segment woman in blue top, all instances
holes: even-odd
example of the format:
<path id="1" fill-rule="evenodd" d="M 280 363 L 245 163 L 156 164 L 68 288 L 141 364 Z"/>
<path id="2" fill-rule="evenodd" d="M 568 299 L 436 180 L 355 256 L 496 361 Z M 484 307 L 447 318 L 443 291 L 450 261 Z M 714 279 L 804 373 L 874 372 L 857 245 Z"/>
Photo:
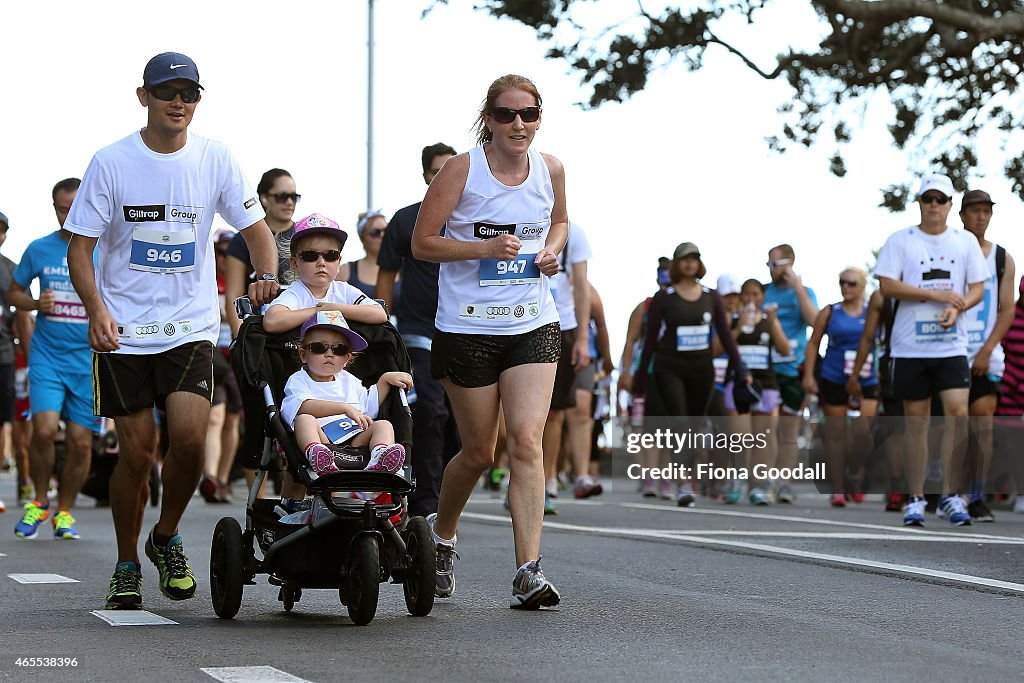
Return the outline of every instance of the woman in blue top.
<path id="1" fill-rule="evenodd" d="M 863 493 L 858 486 L 865 454 L 870 452 L 870 445 L 864 441 L 867 437 L 867 420 L 854 420 L 848 433 L 846 417 L 850 411 L 859 411 L 860 416 L 873 417 L 878 413 L 879 385 L 874 354 L 870 354 L 860 369 L 853 367 L 858 347 L 864 328 L 868 304 L 865 297 L 866 273 L 859 268 L 849 267 L 840 273 L 839 283 L 843 300 L 822 309 L 817 316 L 808 346 L 814 353 L 807 353 L 804 367 L 803 388 L 808 395 L 818 394 L 825 417 L 825 443 L 828 474 L 833 486 L 832 505 L 841 508 L 849 497 L 856 502 L 863 502 Z M 863 397 L 859 401 L 847 393 L 846 384 L 853 374 L 858 375 Z M 822 337 L 827 334 L 829 339 L 825 356 L 817 373 L 818 350 Z"/>

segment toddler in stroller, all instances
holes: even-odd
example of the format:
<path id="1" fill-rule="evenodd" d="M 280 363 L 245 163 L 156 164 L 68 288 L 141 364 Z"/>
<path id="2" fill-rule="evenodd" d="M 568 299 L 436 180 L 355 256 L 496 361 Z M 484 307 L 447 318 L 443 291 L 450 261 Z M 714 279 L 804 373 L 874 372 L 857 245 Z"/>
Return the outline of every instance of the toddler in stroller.
<path id="1" fill-rule="evenodd" d="M 282 418 L 293 428 L 298 444 L 305 444 L 305 455 L 315 473 L 321 475 L 364 464 L 361 459 L 355 459 L 344 451 L 338 454 L 324 444 L 360 446 L 372 445 L 369 461 L 362 470 L 397 472 L 405 462 L 405 448 L 395 442 L 394 428 L 388 420 L 372 421 L 377 414 L 380 401 L 386 399 L 392 385 L 408 390 L 412 388 L 411 374 L 400 372 L 387 372 L 368 390 L 345 369 L 353 354 L 367 348 L 367 341 L 350 329 L 340 311 L 319 311 L 312 316 L 301 326 L 299 352 L 303 366 L 289 378 L 285 386 L 285 397 L 281 407 Z"/>
<path id="2" fill-rule="evenodd" d="M 361 469 L 372 459 L 366 446 L 354 447 L 345 443 L 344 457 L 334 461 L 346 467 L 313 469 L 301 447 L 320 445 L 319 434 L 308 442 L 297 442 L 279 407 L 286 405 L 285 381 L 298 370 L 296 333 L 269 334 L 264 328 L 262 315 L 247 316 L 231 349 L 241 392 L 257 392 L 263 396 L 265 443 L 256 478 L 248 496 L 244 531 L 233 517 L 222 518 L 215 529 L 210 562 L 211 590 L 215 612 L 222 618 L 233 618 L 240 608 L 243 585 L 253 584 L 256 574 L 267 573 L 271 584 L 280 586 L 279 598 L 287 612 L 300 600 L 303 588 L 336 588 L 354 623 L 367 624 L 375 614 L 380 582 L 403 583 L 408 611 L 415 616 L 428 615 L 433 606 L 435 549 L 429 528 L 422 517 L 407 517 L 403 499 L 416 487 L 406 467 L 396 471 Z M 349 321 L 349 334 L 339 331 L 343 318 L 336 318 L 325 333 L 338 336 L 319 358 L 340 357 L 339 343 L 356 349 L 361 338 L 369 345 L 348 362 L 347 369 L 363 386 L 367 396 L 379 395 L 378 425 L 386 420 L 393 428 L 395 442 L 407 451 L 411 448 L 411 415 L 401 385 L 411 382 L 409 357 L 399 334 L 391 324 L 365 324 Z M 275 443 L 283 452 L 289 473 L 313 498 L 313 506 L 302 524 L 290 523 L 275 511 L 277 500 L 256 497 L 274 461 Z M 375 433 L 370 441 L 365 431 L 356 433 L 371 445 L 384 443 L 386 452 L 391 445 Z M 365 491 L 383 492 L 376 500 L 358 500 L 350 494 Z M 305 344 L 312 344 L 324 330 L 304 330 Z M 385 375 L 392 375 L 385 392 L 375 387 Z M 351 455 L 360 458 L 358 468 L 348 470 Z M 378 451 L 378 464 L 388 465 L 386 454 Z"/>

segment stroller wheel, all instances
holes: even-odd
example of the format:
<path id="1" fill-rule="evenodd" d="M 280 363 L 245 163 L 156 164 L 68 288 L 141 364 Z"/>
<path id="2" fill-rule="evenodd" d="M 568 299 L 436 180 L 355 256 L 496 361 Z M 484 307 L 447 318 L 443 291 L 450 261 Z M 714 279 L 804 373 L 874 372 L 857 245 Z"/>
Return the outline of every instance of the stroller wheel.
<path id="1" fill-rule="evenodd" d="M 351 620 L 358 625 L 366 625 L 373 619 L 377 607 L 381 574 L 379 552 L 376 536 L 369 534 L 360 534 L 352 543 L 348 575 L 346 579 L 345 601 Z"/>
<path id="2" fill-rule="evenodd" d="M 432 611 L 435 595 L 435 548 L 429 527 L 424 517 L 413 517 L 408 520 L 405 537 L 407 552 L 405 560 L 407 566 L 403 586 L 407 608 L 412 616 L 426 616 Z"/>
<path id="3" fill-rule="evenodd" d="M 211 593 L 214 610 L 219 618 L 230 619 L 236 615 L 240 607 L 243 589 L 243 554 L 242 533 L 239 523 L 233 517 L 225 517 L 220 520 L 216 526 L 213 538 L 210 563 L 210 575 Z"/>
<path id="4" fill-rule="evenodd" d="M 293 608 L 295 603 L 301 600 L 301 589 L 296 582 L 286 581 L 284 585 L 280 588 L 279 598 L 283 603 L 283 607 L 286 612 L 290 612 Z"/>

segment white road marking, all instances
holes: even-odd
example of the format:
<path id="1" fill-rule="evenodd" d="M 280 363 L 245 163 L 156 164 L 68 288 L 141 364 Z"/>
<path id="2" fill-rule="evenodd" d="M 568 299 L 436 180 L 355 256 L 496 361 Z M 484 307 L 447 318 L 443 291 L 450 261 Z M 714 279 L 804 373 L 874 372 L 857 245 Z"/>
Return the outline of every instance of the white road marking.
<path id="1" fill-rule="evenodd" d="M 90 613 L 113 626 L 144 626 L 167 625 L 177 625 L 177 622 L 144 610 L 94 610 Z"/>
<path id="2" fill-rule="evenodd" d="M 305 679 L 297 677 L 269 666 L 248 666 L 246 667 L 204 667 L 200 670 L 213 678 L 224 683 L 310 683 Z"/>
<path id="3" fill-rule="evenodd" d="M 688 542 L 700 545 L 714 545 L 752 550 L 763 553 L 796 557 L 846 565 L 879 569 L 887 571 L 942 579 L 1024 593 L 1024 584 L 1017 583 L 920 567 L 882 562 L 872 560 L 818 553 L 775 546 L 689 535 L 684 531 L 668 531 L 645 529 L 628 529 L 593 527 L 545 521 L 544 526 L 548 528 L 600 535 L 626 537 L 655 538 Z M 467 518 L 511 524 L 509 517 L 467 512 L 463 512 L 462 517 Z"/>
<path id="4" fill-rule="evenodd" d="M 22 584 L 47 584 L 70 583 L 77 583 L 80 581 L 57 574 L 51 574 L 43 573 L 41 574 L 8 574 L 8 577 Z"/>
<path id="5" fill-rule="evenodd" d="M 786 521 L 810 524 L 879 530 L 888 533 L 927 534 L 953 538 L 993 539 L 1003 541 L 1013 537 L 965 532 L 943 531 L 938 532 L 917 527 L 904 527 L 896 524 L 890 525 L 838 521 L 788 515 L 779 515 L 728 510 L 711 510 L 700 508 L 684 508 L 661 505 L 634 503 L 618 503 L 622 507 L 690 514 L 726 516 L 765 520 Z M 949 527 L 949 523 L 936 517 L 936 522 Z"/>

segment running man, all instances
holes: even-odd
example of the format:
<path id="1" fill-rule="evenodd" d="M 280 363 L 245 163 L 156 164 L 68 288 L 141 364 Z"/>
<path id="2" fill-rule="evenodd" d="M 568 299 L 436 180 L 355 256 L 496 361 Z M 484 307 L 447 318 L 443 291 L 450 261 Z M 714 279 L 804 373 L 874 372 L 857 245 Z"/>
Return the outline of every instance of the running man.
<path id="1" fill-rule="evenodd" d="M 29 400 L 32 407 L 32 435 L 29 448 L 30 470 L 36 498 L 24 506 L 24 514 L 15 527 L 16 536 L 26 539 L 36 538 L 40 525 L 48 519 L 52 522 L 54 536 L 59 539 L 79 539 L 70 510 L 89 472 L 93 434 L 100 431 L 101 421 L 93 414 L 92 399 L 91 356 L 88 337 L 88 322 L 82 302 L 73 288 L 68 269 L 67 254 L 71 234 L 64 225 L 80 184 L 76 177 L 57 182 L 52 191 L 53 204 L 60 229 L 29 244 L 14 275 L 7 301 L 21 311 L 38 311 L 31 345 L 28 376 Z M 62 415 L 66 424 L 64 465 L 61 471 L 57 512 L 51 515 L 48 491 L 55 461 L 54 440 Z M 39 278 L 40 297 L 34 300 L 27 289 Z"/>
<path id="2" fill-rule="evenodd" d="M 106 604 L 107 609 L 133 609 L 142 606 L 142 576 L 137 547 L 148 492 L 147 479 L 155 454 L 154 406 L 166 412 L 169 446 L 162 470 L 161 516 L 146 537 L 145 553 L 158 568 L 160 592 L 173 601 L 194 597 L 196 583 L 176 527 L 203 473 L 205 431 L 194 426 L 207 424 L 212 401 L 212 356 L 220 325 L 212 231 L 214 213 L 241 230 L 260 275 L 248 294 L 258 306 L 271 300 L 277 291 L 277 251 L 258 199 L 235 159 L 224 145 L 187 132 L 202 92 L 196 63 L 181 53 L 162 53 L 148 61 L 136 96 L 147 112 L 147 126 L 94 154 L 64 228 L 73 233 L 68 252 L 70 276 L 88 315 L 89 342 L 92 350 L 94 413 L 116 419 L 121 457 L 110 480 L 110 503 L 119 550 Z M 98 243 L 99 250 L 94 273 L 93 255 Z"/>
<path id="3" fill-rule="evenodd" d="M 892 233 L 881 250 L 876 269 L 882 295 L 897 299 L 891 340 L 892 374 L 896 398 L 903 401 L 906 420 L 904 451 L 905 472 L 911 497 L 904 509 L 904 526 L 923 526 L 925 508 L 924 485 L 927 463 L 927 432 L 933 396 L 938 394 L 946 419 L 940 449 L 945 494 L 940 500 L 937 514 L 956 526 L 971 525 L 971 519 L 959 494 L 964 442 L 971 378 L 968 362 L 968 332 L 964 312 L 981 302 L 989 270 L 977 239 L 966 231 L 948 227 L 946 221 L 952 206 L 954 189 L 951 180 L 945 175 L 929 175 L 923 179 L 917 194 L 921 218 L 919 224 Z"/>

